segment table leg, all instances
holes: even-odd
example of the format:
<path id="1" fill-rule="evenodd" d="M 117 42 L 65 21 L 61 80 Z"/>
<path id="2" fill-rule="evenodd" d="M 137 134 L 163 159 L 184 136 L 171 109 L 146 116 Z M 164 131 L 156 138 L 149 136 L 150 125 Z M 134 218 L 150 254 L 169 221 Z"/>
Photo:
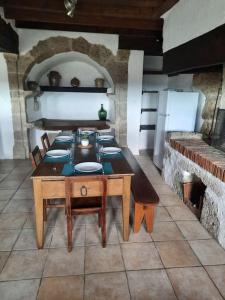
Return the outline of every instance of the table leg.
<path id="1" fill-rule="evenodd" d="M 33 178 L 33 187 L 34 195 L 35 209 L 36 229 L 36 236 L 37 248 L 39 249 L 43 248 L 44 240 L 44 228 L 43 203 L 42 192 L 41 183 L 41 179 L 37 178 Z"/>
<path id="2" fill-rule="evenodd" d="M 129 237 L 129 225 L 130 207 L 131 188 L 131 176 L 124 176 L 123 191 L 123 237 L 124 241 L 128 241 Z"/>

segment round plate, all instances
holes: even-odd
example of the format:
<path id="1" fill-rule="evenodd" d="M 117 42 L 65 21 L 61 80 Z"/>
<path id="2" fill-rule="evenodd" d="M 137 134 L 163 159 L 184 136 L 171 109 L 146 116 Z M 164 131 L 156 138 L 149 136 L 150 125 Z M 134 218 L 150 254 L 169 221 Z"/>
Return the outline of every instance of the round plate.
<path id="1" fill-rule="evenodd" d="M 76 165 L 75 166 L 75 170 L 79 171 L 80 172 L 95 172 L 102 169 L 102 165 L 100 163 L 94 162 L 85 162 L 81 163 L 80 163 Z"/>
<path id="2" fill-rule="evenodd" d="M 99 137 L 98 135 L 98 140 L 102 141 L 101 140 L 103 141 L 106 140 L 112 140 L 115 138 L 111 135 L 100 135 Z"/>
<path id="3" fill-rule="evenodd" d="M 58 136 L 54 139 L 56 140 L 61 141 L 69 141 L 73 139 L 73 136 Z"/>
<path id="4" fill-rule="evenodd" d="M 69 155 L 71 153 L 67 150 L 49 150 L 51 151 L 47 151 L 46 154 L 48 156 L 55 158 L 57 158 Z"/>
<path id="5" fill-rule="evenodd" d="M 82 132 L 81 130 L 81 135 L 90 135 L 94 133 L 94 131 L 90 130 L 83 130 Z"/>
<path id="6" fill-rule="evenodd" d="M 115 147 L 105 147 L 102 149 L 102 153 L 107 154 L 116 154 L 122 151 L 120 150 L 122 149 Z"/>

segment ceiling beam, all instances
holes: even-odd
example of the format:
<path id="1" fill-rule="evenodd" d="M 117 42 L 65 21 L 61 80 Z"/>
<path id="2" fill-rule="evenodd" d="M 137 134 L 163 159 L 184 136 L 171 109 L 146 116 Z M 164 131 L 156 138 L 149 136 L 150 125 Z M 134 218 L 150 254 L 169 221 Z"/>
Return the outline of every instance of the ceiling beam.
<path id="1" fill-rule="evenodd" d="M 162 2 L 161 5 L 160 5 L 156 8 L 155 9 L 154 13 L 152 14 L 152 18 L 156 18 L 156 19 L 161 17 L 161 16 L 175 5 L 179 0 L 163 0 L 165 1 L 160 1 Z"/>
<path id="2" fill-rule="evenodd" d="M 10 24 L 7 24 L 0 16 L 0 52 L 13 53 L 14 53 L 18 54 L 19 50 L 19 41 L 17 33 L 14 31 Z"/>
<path id="3" fill-rule="evenodd" d="M 186 71 L 193 70 L 205 67 L 220 65 L 225 63 L 225 25 L 222 25 L 211 31 L 192 40 L 188 42 L 163 53 L 163 72 L 167 74 L 181 73 Z"/>
<path id="4" fill-rule="evenodd" d="M 89 15 L 88 13 L 80 15 L 79 12 L 75 12 L 74 18 L 70 18 L 66 15 L 65 11 L 56 13 L 56 12 L 42 10 L 39 14 L 37 11 L 30 9 L 22 10 L 24 9 L 18 9 L 12 8 L 9 10 L 5 9 L 5 17 L 9 19 L 15 19 L 19 21 L 42 22 L 60 24 L 70 24 L 84 26 L 104 26 L 108 28 L 122 28 L 142 30 L 162 30 L 163 20 L 140 19 L 128 18 L 126 16 L 122 18 L 114 17 L 110 17 L 102 15 Z"/>

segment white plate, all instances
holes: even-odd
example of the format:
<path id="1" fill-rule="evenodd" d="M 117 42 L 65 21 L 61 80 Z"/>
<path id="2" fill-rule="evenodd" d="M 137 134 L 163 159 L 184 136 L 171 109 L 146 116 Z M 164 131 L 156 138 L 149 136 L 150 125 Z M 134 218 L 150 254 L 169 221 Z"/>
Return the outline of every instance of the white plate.
<path id="1" fill-rule="evenodd" d="M 102 169 L 102 165 L 100 163 L 92 162 L 82 162 L 84 163 L 80 163 L 76 165 L 75 166 L 75 170 L 79 171 L 80 172 L 95 172 Z"/>
<path id="2" fill-rule="evenodd" d="M 101 153 L 108 154 L 116 154 L 121 152 L 121 149 L 116 147 L 104 147 L 101 151 L 103 152 Z"/>
<path id="3" fill-rule="evenodd" d="M 58 136 L 54 139 L 56 140 L 61 141 L 69 141 L 73 139 L 73 136 Z"/>
<path id="4" fill-rule="evenodd" d="M 70 153 L 70 151 L 66 150 L 49 150 L 51 151 L 47 151 L 46 154 L 48 156 L 55 158 L 57 158 L 69 155 Z"/>
<path id="5" fill-rule="evenodd" d="M 90 135 L 94 133 L 94 131 L 90 130 L 83 130 L 82 132 L 81 130 L 81 135 Z"/>
<path id="6" fill-rule="evenodd" d="M 101 141 L 108 140 L 112 140 L 115 138 L 111 135 L 100 135 L 102 136 L 98 136 L 98 140 L 103 140 Z"/>

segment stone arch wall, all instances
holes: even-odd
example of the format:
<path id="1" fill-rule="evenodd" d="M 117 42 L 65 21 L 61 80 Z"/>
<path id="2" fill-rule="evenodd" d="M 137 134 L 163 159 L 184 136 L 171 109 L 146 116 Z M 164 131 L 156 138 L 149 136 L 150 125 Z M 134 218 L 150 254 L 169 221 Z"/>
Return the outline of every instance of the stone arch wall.
<path id="1" fill-rule="evenodd" d="M 14 158 L 24 158 L 29 156 L 29 147 L 27 131 L 33 126 L 32 124 L 27 122 L 26 114 L 25 99 L 31 93 L 26 90 L 26 79 L 33 66 L 40 63 L 56 54 L 70 52 L 72 51 L 79 52 L 88 56 L 108 71 L 114 83 L 115 91 L 114 95 L 109 95 L 110 99 L 115 102 L 116 110 L 116 120 L 114 126 L 116 130 L 116 136 L 119 143 L 124 146 L 127 144 L 127 93 L 128 71 L 129 50 L 118 50 L 116 56 L 104 46 L 99 44 L 92 44 L 83 38 L 81 37 L 75 39 L 66 37 L 59 36 L 57 37 L 51 37 L 45 40 L 38 42 L 30 51 L 23 55 L 5 54 L 5 58 L 7 63 L 11 98 L 12 114 L 14 133 Z"/>

